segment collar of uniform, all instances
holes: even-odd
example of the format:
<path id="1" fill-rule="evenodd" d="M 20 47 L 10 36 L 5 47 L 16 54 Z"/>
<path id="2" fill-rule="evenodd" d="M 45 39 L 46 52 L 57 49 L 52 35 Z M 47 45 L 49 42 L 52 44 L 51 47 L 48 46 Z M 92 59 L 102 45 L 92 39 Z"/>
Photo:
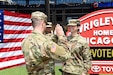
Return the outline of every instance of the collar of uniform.
<path id="1" fill-rule="evenodd" d="M 37 31 L 36 33 L 36 31 L 32 31 L 33 34 L 38 34 L 43 36 L 45 35 Z"/>
<path id="2" fill-rule="evenodd" d="M 77 40 L 79 36 L 79 34 L 77 34 L 73 36 L 72 37 Z"/>

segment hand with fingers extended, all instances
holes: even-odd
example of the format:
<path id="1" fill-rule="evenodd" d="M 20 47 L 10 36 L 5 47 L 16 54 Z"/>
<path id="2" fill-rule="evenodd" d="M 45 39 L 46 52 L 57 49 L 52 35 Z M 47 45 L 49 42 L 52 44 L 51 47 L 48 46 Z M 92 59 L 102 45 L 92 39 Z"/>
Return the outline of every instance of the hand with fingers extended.
<path id="1" fill-rule="evenodd" d="M 61 24 L 57 24 L 55 28 L 56 35 L 59 36 L 64 36 L 65 35 L 63 30 L 62 26 L 59 25 Z"/>

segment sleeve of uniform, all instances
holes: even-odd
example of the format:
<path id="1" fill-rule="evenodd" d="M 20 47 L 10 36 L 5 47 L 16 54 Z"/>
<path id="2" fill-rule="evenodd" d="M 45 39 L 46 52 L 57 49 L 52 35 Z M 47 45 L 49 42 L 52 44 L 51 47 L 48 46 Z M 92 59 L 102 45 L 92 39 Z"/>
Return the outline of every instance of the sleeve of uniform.
<path id="1" fill-rule="evenodd" d="M 59 60 L 64 60 L 70 57 L 71 55 L 68 51 L 68 49 L 67 51 L 68 47 L 66 47 L 66 44 L 65 47 L 62 45 L 57 44 L 54 42 L 50 40 L 46 40 L 44 44 L 44 47 L 47 49 L 45 49 L 47 54 L 49 54 L 47 55 L 54 59 Z M 60 37 L 59 38 L 60 40 Z"/>
<path id="2" fill-rule="evenodd" d="M 31 62 L 32 60 L 33 62 L 37 60 L 37 61 L 48 60 L 49 58 L 49 56 L 45 53 L 43 49 L 44 49 L 42 45 L 40 45 L 35 41 L 31 39 L 30 40 L 26 42 L 26 40 L 23 45 L 22 43 L 22 49 L 24 53 L 24 55 L 27 61 L 28 61 L 29 58 Z M 41 44 L 41 41 L 40 42 Z"/>
<path id="3" fill-rule="evenodd" d="M 86 40 L 86 38 L 83 45 L 83 53 L 84 65 L 84 72 L 87 72 L 90 68 L 92 64 L 91 61 L 92 59 L 90 51 L 90 48 Z"/>
<path id="4" fill-rule="evenodd" d="M 46 37 L 47 37 L 51 40 L 56 43 L 58 42 L 58 36 L 53 34 L 48 33 L 47 35 L 46 33 Z"/>
<path id="5" fill-rule="evenodd" d="M 69 54 L 70 51 L 69 48 L 70 46 L 68 41 L 67 40 L 66 36 L 58 36 L 58 40 L 57 44 L 60 46 L 61 46 L 66 49 L 66 50 Z"/>

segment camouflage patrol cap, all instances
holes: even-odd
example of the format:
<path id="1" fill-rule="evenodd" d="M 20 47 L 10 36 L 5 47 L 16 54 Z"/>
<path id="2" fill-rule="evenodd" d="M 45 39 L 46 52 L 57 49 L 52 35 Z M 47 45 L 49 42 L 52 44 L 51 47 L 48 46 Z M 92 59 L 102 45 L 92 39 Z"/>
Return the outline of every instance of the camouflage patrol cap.
<path id="1" fill-rule="evenodd" d="M 46 28 L 47 27 L 52 27 L 52 22 L 47 22 Z"/>
<path id="2" fill-rule="evenodd" d="M 80 20 L 78 19 L 72 19 L 68 20 L 68 26 L 80 26 Z"/>
<path id="3" fill-rule="evenodd" d="M 32 12 L 31 17 L 31 19 L 35 18 L 39 20 L 45 20 L 43 21 L 47 22 L 47 15 L 42 12 L 38 11 L 34 11 L 36 12 Z"/>

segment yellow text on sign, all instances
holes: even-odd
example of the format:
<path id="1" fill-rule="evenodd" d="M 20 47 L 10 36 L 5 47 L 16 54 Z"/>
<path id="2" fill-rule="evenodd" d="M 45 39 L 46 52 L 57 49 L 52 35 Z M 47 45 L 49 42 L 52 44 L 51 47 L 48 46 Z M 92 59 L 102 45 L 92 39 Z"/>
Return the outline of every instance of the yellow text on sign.
<path id="1" fill-rule="evenodd" d="M 103 57 L 101 58 L 112 58 L 113 56 L 113 49 L 90 49 L 92 57 L 95 58 L 95 57 L 99 58 Z"/>

